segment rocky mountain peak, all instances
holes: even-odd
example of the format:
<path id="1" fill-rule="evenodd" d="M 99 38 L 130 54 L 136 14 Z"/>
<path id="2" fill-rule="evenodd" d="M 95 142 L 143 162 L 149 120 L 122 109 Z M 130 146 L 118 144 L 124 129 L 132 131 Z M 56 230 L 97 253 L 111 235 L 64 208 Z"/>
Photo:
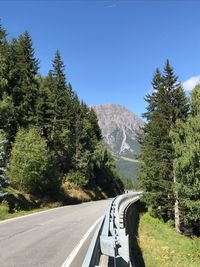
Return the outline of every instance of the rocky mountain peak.
<path id="1" fill-rule="evenodd" d="M 105 142 L 112 152 L 117 155 L 128 155 L 132 154 L 137 153 L 138 148 L 138 144 L 136 140 L 136 134 L 139 130 L 143 123 L 141 119 L 136 115 L 132 112 L 126 108 L 120 105 L 116 104 L 106 104 L 102 105 L 97 105 L 93 107 L 98 117 L 99 125 L 102 130 Z"/>

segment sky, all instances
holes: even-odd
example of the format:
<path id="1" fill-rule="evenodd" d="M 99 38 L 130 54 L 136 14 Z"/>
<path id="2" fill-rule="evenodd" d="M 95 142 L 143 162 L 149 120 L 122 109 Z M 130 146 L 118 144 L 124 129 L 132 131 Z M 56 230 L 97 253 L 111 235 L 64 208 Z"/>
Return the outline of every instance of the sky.
<path id="1" fill-rule="evenodd" d="M 200 1 L 159 0 L 133 1 L 111 1 L 95 0 L 91 1 L 45 0 L 8 1 L 0 0 L 0 12 L 1 24 L 7 30 L 9 38 L 15 37 L 27 30 L 31 34 L 36 57 L 40 59 L 40 73 L 45 76 L 51 68 L 52 60 L 57 49 L 59 50 L 66 67 L 67 80 L 72 84 L 73 88 L 84 101 L 89 105 L 103 104 L 110 103 L 123 105 L 140 116 L 145 110 L 146 105 L 144 97 L 151 89 L 151 80 L 156 68 L 162 69 L 168 58 L 185 90 L 190 91 L 200 80 Z"/>

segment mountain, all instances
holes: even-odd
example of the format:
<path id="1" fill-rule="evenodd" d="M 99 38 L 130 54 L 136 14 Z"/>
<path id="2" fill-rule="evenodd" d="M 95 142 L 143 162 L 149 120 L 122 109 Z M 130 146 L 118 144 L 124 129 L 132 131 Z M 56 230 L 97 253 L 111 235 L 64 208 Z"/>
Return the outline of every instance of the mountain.
<path id="1" fill-rule="evenodd" d="M 139 152 L 139 144 L 135 137 L 140 130 L 140 128 L 143 124 L 142 120 L 136 115 L 132 112 L 126 108 L 120 105 L 112 104 L 105 104 L 103 105 L 97 105 L 93 107 L 97 115 L 100 128 L 101 128 L 105 143 L 108 148 L 112 153 L 116 160 L 116 164 L 121 175 L 125 178 L 137 179 L 138 163 L 137 156 Z"/>

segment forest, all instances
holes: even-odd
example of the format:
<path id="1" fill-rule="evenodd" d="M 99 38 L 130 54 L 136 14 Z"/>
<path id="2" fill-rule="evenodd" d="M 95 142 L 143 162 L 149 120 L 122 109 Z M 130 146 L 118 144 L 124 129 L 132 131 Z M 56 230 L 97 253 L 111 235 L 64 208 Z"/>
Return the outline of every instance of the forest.
<path id="1" fill-rule="evenodd" d="M 147 108 L 143 116 L 145 120 L 145 125 L 143 129 L 143 133 L 138 137 L 141 145 L 141 162 L 140 183 L 145 192 L 144 198 L 149 208 L 151 215 L 175 226 L 177 232 L 192 236 L 200 234 L 200 85 L 197 85 L 192 91 L 190 96 L 186 96 L 181 84 L 169 62 L 167 61 L 162 72 L 158 68 L 153 76 L 152 85 L 152 92 L 146 95 Z"/>
<path id="2" fill-rule="evenodd" d="M 80 99 L 65 76 L 65 65 L 58 50 L 56 51 L 51 68 L 45 77 L 39 73 L 39 59 L 36 58 L 32 40 L 28 31 L 16 38 L 8 39 L 6 30 L 1 26 L 0 31 L 0 202 L 5 201 L 9 194 L 7 189 L 11 187 L 15 189 L 41 198 L 45 196 L 56 201 L 63 197 L 63 185 L 68 183 L 83 189 L 99 190 L 107 196 L 114 196 L 123 191 L 124 186 L 117 172 L 114 160 L 105 147 L 95 112 Z M 178 232 L 191 236 L 200 234 L 200 102 L 200 85 L 196 86 L 187 97 L 168 60 L 162 72 L 157 68 L 152 80 L 152 91 L 146 95 L 147 108 L 143 116 L 145 124 L 138 138 L 141 146 L 141 170 L 139 175 L 140 185 L 145 192 L 143 198 L 149 208 L 151 215 L 166 222 L 171 222 Z"/>
<path id="3" fill-rule="evenodd" d="M 102 136 L 95 112 L 80 99 L 67 80 L 65 73 L 65 65 L 58 50 L 56 51 L 51 68 L 45 77 L 39 73 L 39 59 L 36 58 L 32 40 L 28 31 L 15 38 L 8 39 L 6 30 L 0 25 L 0 202 L 8 198 L 7 188 L 11 187 L 25 193 L 42 198 L 47 197 L 57 201 L 60 197 L 62 186 L 67 182 L 75 185 L 80 188 L 93 190 L 97 188 L 108 196 L 114 196 L 123 190 L 123 185 L 117 172 L 113 158 L 104 145 Z"/>

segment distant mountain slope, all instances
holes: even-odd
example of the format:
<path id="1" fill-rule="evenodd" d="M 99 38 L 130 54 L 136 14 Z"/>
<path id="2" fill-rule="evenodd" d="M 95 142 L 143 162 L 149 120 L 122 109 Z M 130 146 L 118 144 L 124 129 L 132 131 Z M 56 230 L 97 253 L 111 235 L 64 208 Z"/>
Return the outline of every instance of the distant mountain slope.
<path id="1" fill-rule="evenodd" d="M 112 104 L 106 104 L 104 105 L 97 105 L 93 107 L 97 115 L 100 127 L 101 127 L 105 142 L 110 151 L 112 152 L 116 160 L 117 166 L 121 174 L 125 178 L 130 178 L 135 179 L 137 174 L 138 162 L 134 159 L 136 159 L 139 152 L 139 145 L 136 139 L 136 135 L 140 128 L 143 124 L 142 120 L 132 112 L 120 105 Z"/>

